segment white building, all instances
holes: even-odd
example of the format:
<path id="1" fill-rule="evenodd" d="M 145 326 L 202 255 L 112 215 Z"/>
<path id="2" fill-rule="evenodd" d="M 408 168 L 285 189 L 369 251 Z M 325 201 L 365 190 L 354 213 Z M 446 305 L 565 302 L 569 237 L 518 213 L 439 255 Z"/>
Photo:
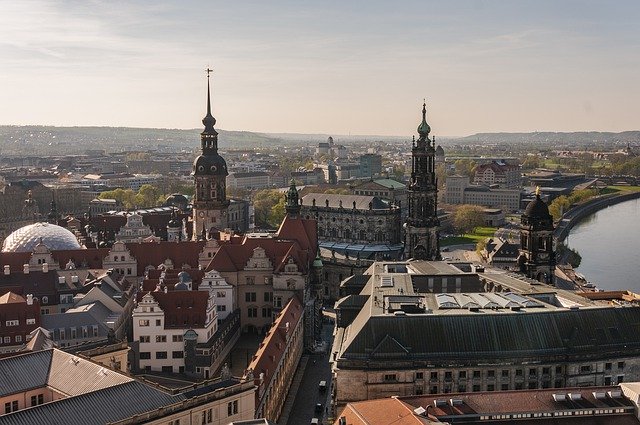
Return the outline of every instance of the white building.
<path id="1" fill-rule="evenodd" d="M 235 310 L 237 304 L 234 295 L 234 287 L 228 283 L 226 281 L 217 271 L 212 269 L 212 270 L 206 272 L 198 288 L 201 291 L 208 291 L 211 295 L 215 297 L 216 308 L 218 316 L 218 320 L 222 321 L 231 313 Z"/>
<path id="2" fill-rule="evenodd" d="M 203 374 L 207 380 L 216 370 L 212 370 L 213 362 L 209 367 L 195 366 L 196 344 L 206 344 L 216 333 L 218 326 L 215 298 L 209 291 L 189 291 L 183 283 L 177 283 L 174 291 L 154 291 L 144 295 L 133 312 L 133 339 L 139 341 L 139 368 L 144 370 L 180 373 L 189 372 Z"/>

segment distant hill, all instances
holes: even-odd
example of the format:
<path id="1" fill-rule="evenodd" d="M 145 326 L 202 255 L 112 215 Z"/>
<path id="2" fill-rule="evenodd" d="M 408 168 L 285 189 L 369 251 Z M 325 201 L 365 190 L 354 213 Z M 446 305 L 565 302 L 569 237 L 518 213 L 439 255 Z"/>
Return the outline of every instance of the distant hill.
<path id="1" fill-rule="evenodd" d="M 135 150 L 147 151 L 152 149 L 169 152 L 195 151 L 200 149 L 200 130 L 160 129 L 117 127 L 65 127 L 43 126 L 0 126 L 0 153 L 7 155 L 22 154 L 30 155 L 37 154 L 46 154 L 51 155 L 83 153 L 86 149 L 103 149 L 109 152 L 117 152 Z M 220 148 L 247 148 L 257 146 L 270 145 L 276 140 L 268 136 L 252 132 L 219 130 Z"/>
<path id="2" fill-rule="evenodd" d="M 480 133 L 456 139 L 457 141 L 471 143 L 476 142 L 485 143 L 487 142 L 500 143 L 532 142 L 549 143 L 557 142 L 562 143 L 581 143 L 586 144 L 595 142 L 600 143 L 605 142 L 616 142 L 631 143 L 640 141 L 640 131 L 626 131 L 617 133 L 611 132 L 542 132 L 520 133 Z"/>

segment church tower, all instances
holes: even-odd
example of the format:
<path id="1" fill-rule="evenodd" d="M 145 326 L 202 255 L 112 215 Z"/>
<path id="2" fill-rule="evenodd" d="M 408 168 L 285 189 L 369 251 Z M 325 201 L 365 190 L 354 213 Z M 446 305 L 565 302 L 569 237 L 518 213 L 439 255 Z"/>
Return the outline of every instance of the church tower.
<path id="1" fill-rule="evenodd" d="M 412 164 L 411 177 L 408 188 L 407 200 L 408 204 L 408 214 L 405 226 L 405 258 L 411 258 L 419 260 L 441 260 L 439 247 L 438 230 L 440 224 L 437 215 L 437 181 L 435 173 L 435 136 L 433 140 L 429 140 L 430 127 L 426 120 L 426 104 L 424 102 L 422 112 L 422 121 L 417 129 L 419 136 L 418 141 L 414 139 L 412 147 Z"/>
<path id="2" fill-rule="evenodd" d="M 521 272 L 527 275 L 527 277 L 549 284 L 553 284 L 553 280 L 555 267 L 555 254 L 553 246 L 553 217 L 550 215 L 547 204 L 541 199 L 539 189 L 537 189 L 535 199 L 529 203 L 521 217 L 521 224 L 520 233 L 521 241 L 520 254 L 517 261 Z"/>
<path id="3" fill-rule="evenodd" d="M 202 121 L 205 127 L 201 135 L 201 146 L 202 152 L 194 161 L 193 170 L 195 189 L 193 204 L 193 239 L 197 241 L 201 228 L 209 235 L 214 230 L 224 230 L 228 223 L 227 210 L 229 202 L 226 198 L 226 178 L 228 174 L 226 162 L 218 153 L 218 134 L 214 127 L 216 120 L 211 113 L 210 88 L 210 69 L 207 69 L 207 113 Z"/>
<path id="4" fill-rule="evenodd" d="M 300 213 L 301 208 L 298 191 L 295 184 L 295 180 L 292 178 L 290 182 L 290 186 L 289 189 L 285 195 L 285 210 L 287 215 L 292 218 L 298 218 Z"/>

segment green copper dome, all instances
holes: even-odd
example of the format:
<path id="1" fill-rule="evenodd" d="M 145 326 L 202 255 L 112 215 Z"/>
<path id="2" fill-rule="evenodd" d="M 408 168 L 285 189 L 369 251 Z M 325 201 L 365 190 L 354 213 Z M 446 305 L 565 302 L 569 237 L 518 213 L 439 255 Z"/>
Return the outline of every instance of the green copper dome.
<path id="1" fill-rule="evenodd" d="M 429 134 L 431 129 L 426 120 L 426 103 L 427 102 L 423 103 L 422 116 L 422 121 L 418 127 L 417 130 L 420 135 L 421 136 L 425 136 L 425 138 Z"/>

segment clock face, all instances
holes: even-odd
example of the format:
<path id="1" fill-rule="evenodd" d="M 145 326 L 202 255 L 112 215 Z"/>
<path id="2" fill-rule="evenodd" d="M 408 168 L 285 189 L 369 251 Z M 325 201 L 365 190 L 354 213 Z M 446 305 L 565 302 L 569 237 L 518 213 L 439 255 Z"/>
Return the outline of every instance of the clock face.
<path id="1" fill-rule="evenodd" d="M 204 211 L 200 211 L 199 214 L 200 217 L 204 217 L 205 215 Z"/>

